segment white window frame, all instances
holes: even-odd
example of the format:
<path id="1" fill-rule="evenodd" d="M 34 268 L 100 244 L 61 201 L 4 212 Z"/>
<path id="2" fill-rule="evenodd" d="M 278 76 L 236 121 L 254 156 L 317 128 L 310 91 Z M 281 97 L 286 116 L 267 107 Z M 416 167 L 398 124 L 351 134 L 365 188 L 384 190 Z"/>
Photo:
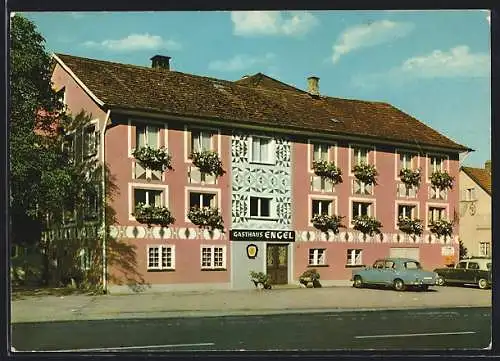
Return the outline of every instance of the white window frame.
<path id="1" fill-rule="evenodd" d="M 411 219 L 420 219 L 419 214 L 420 216 L 420 211 L 419 202 L 417 201 L 413 202 L 403 201 L 396 201 L 395 204 L 395 220 L 394 227 L 396 231 L 400 228 L 397 226 L 399 218 L 399 208 L 400 206 L 404 206 L 413 207 L 412 212 Z"/>
<path id="2" fill-rule="evenodd" d="M 168 245 L 146 245 L 146 266 L 147 270 L 175 270 L 175 245 L 171 245 L 167 244 Z M 154 249 L 154 248 L 158 249 L 158 266 L 150 266 L 150 249 Z M 171 265 L 163 266 L 163 249 L 170 249 L 171 253 Z"/>
<path id="3" fill-rule="evenodd" d="M 309 210 L 308 211 L 308 226 L 313 227 L 311 220 L 313 216 L 313 201 L 329 201 L 331 202 L 329 206 L 329 213 L 327 214 L 332 215 L 337 214 L 338 210 L 338 197 L 336 196 L 326 196 L 313 194 L 313 195 L 309 194 L 308 197 Z"/>
<path id="4" fill-rule="evenodd" d="M 491 255 L 491 242 L 484 242 L 480 241 L 478 245 L 479 251 L 479 256 L 482 257 L 490 257 Z"/>
<path id="5" fill-rule="evenodd" d="M 81 129 L 82 138 L 81 147 L 82 157 L 83 159 L 95 157 L 99 156 L 100 138 L 98 126 L 99 119 L 93 119 L 88 123 L 84 125 Z M 91 139 L 93 146 L 93 151 L 89 152 L 86 145 L 87 143 L 87 134 L 91 134 Z"/>
<path id="6" fill-rule="evenodd" d="M 169 207 L 169 194 L 168 189 L 169 191 L 168 185 L 158 185 L 146 183 L 129 183 L 128 196 L 129 217 L 129 221 L 136 221 L 135 217 L 132 214 L 135 208 L 135 196 L 134 189 L 149 190 L 159 190 L 163 192 L 163 197 L 161 197 L 163 207 Z"/>
<path id="7" fill-rule="evenodd" d="M 464 196 L 465 196 L 463 200 L 466 201 L 476 201 L 477 199 L 476 189 L 475 187 L 471 187 L 464 190 Z"/>
<path id="8" fill-rule="evenodd" d="M 138 129 L 139 127 L 143 127 L 145 128 L 144 139 L 144 144 L 145 146 L 149 146 L 151 147 L 149 143 L 151 131 L 151 128 L 157 128 L 157 133 L 156 135 L 157 139 L 156 141 L 157 147 L 153 149 L 159 149 L 161 146 L 160 142 L 161 136 L 161 127 L 162 126 L 153 124 L 142 122 L 136 122 L 134 126 L 135 126 L 136 132 L 136 146 L 137 148 Z"/>
<path id="9" fill-rule="evenodd" d="M 314 156 L 314 146 L 316 145 L 327 146 L 327 162 L 334 162 L 337 166 L 337 142 L 319 140 L 315 139 L 308 139 L 307 149 L 308 149 L 307 155 L 308 171 L 309 173 L 314 174 L 313 166 Z"/>
<path id="10" fill-rule="evenodd" d="M 213 203 L 208 207 L 212 208 L 216 208 L 218 207 L 217 200 L 217 194 L 214 192 L 209 192 L 203 191 L 205 192 L 197 191 L 193 191 L 191 190 L 187 192 L 189 193 L 188 198 L 189 202 L 188 206 L 189 210 L 192 206 L 190 203 L 191 198 L 191 194 L 195 193 L 199 194 L 199 200 L 200 208 L 201 208 L 203 204 L 204 198 L 208 196 L 212 198 L 210 203 Z"/>
<path id="11" fill-rule="evenodd" d="M 190 129 L 191 136 L 190 141 L 191 139 L 191 143 L 189 146 L 192 152 L 194 149 L 195 141 L 197 144 L 197 148 L 202 150 L 200 151 L 213 151 L 214 149 L 214 133 L 206 129 L 202 129 L 192 128 L 194 129 Z M 203 139 L 207 139 L 208 137 L 209 144 L 209 148 L 207 149 L 203 148 Z M 195 133 L 198 133 L 196 138 Z"/>
<path id="12" fill-rule="evenodd" d="M 275 218 L 274 203 L 274 199 L 271 197 L 264 197 L 260 196 L 250 195 L 248 198 L 248 204 L 249 218 L 252 219 L 260 219 L 264 220 L 271 219 Z M 261 213 L 261 200 L 264 199 L 269 200 L 269 216 L 264 216 L 260 215 Z M 256 216 L 252 216 L 251 213 L 251 198 L 257 198 L 258 200 L 258 204 L 257 208 L 259 214 Z"/>
<path id="13" fill-rule="evenodd" d="M 190 139 L 192 142 L 192 132 L 206 132 L 211 134 L 211 148 L 210 150 L 218 153 L 219 157 L 221 156 L 221 135 L 220 130 L 213 127 L 210 127 L 196 124 L 191 126 L 185 125 L 184 128 L 184 163 L 192 163 L 192 159 L 190 157 L 190 147 L 191 149 Z"/>
<path id="14" fill-rule="evenodd" d="M 92 259 L 92 250 L 88 248 L 81 248 L 79 251 L 80 270 L 87 271 L 91 269 Z"/>
<path id="15" fill-rule="evenodd" d="M 351 266 L 362 266 L 363 264 L 362 256 L 363 254 L 363 250 L 361 249 L 347 249 L 346 260 L 346 265 Z"/>
<path id="16" fill-rule="evenodd" d="M 274 165 L 276 162 L 275 155 L 276 145 L 276 141 L 274 138 L 265 136 L 255 135 L 249 136 L 249 148 L 248 146 L 249 153 L 249 163 L 258 164 Z M 267 160 L 254 160 L 253 148 L 253 144 L 256 139 L 269 139 L 268 148 L 268 155 Z"/>
<path id="17" fill-rule="evenodd" d="M 354 144 L 349 144 L 349 152 L 348 156 L 349 164 L 349 176 L 354 176 L 353 169 L 356 164 L 354 162 L 356 158 L 354 153 L 359 153 L 360 149 L 363 149 L 367 151 L 367 164 L 372 164 L 370 165 L 376 166 L 376 147 L 371 145 L 356 144 L 352 143 Z"/>
<path id="18" fill-rule="evenodd" d="M 323 266 L 327 264 L 326 261 L 326 248 L 309 248 L 308 257 L 308 265 L 311 266 Z"/>
<path id="19" fill-rule="evenodd" d="M 426 220 L 426 229 L 429 230 L 430 221 L 429 216 L 429 212 L 431 208 L 437 208 L 444 209 L 444 217 L 441 218 L 444 219 L 449 220 L 449 211 L 448 204 L 432 203 L 427 203 L 426 206 L 426 212 L 425 216 Z"/>
<path id="20" fill-rule="evenodd" d="M 410 160 L 411 167 L 407 169 L 417 170 L 420 166 L 420 156 L 419 152 L 411 150 L 403 149 L 396 149 L 395 154 L 395 180 L 400 181 L 399 173 L 401 169 L 405 169 L 401 167 L 401 156 L 402 156 L 406 159 L 407 156 L 411 157 L 410 158 L 409 162 Z"/>
<path id="21" fill-rule="evenodd" d="M 443 154 L 431 153 L 427 153 L 426 156 L 426 182 L 430 184 L 430 179 L 433 172 L 436 168 L 436 162 L 433 162 L 433 159 L 437 158 L 441 158 L 441 165 L 440 170 L 443 171 L 449 172 L 449 156 Z"/>
<path id="22" fill-rule="evenodd" d="M 134 159 L 132 153 L 137 146 L 137 144 L 132 148 L 132 126 L 135 130 L 135 142 L 137 142 L 137 125 L 144 126 L 156 126 L 159 128 L 158 137 L 158 142 L 157 140 L 158 147 L 162 147 L 161 140 L 161 130 L 163 125 L 164 133 L 164 137 L 163 146 L 168 148 L 168 124 L 164 123 L 160 124 L 161 123 L 156 123 L 152 121 L 148 121 L 141 119 L 135 119 L 129 118 L 127 121 L 128 128 L 127 133 L 128 133 L 127 137 L 128 141 L 128 157 Z"/>
<path id="23" fill-rule="evenodd" d="M 375 199 L 363 198 L 349 198 L 349 228 L 353 228 L 353 220 L 354 216 L 353 213 L 353 209 L 354 203 L 363 203 L 370 204 L 370 206 L 368 209 L 368 215 L 371 217 L 376 217 L 376 201 Z"/>
<path id="24" fill-rule="evenodd" d="M 221 269 L 225 270 L 227 261 L 226 262 L 227 257 L 226 252 L 226 246 L 224 245 L 201 245 L 200 248 L 200 266 L 202 270 L 217 270 Z M 215 249 L 220 249 L 218 248 L 222 249 L 222 265 L 220 266 L 216 266 L 214 265 L 215 257 Z M 210 265 L 203 265 L 203 250 L 206 249 L 210 249 Z"/>
<path id="25" fill-rule="evenodd" d="M 215 194 L 215 199 L 216 206 L 222 213 L 221 207 L 222 203 L 221 202 L 221 188 L 196 187 L 185 187 L 184 218 L 185 223 L 192 223 L 187 216 L 190 209 L 190 193 L 196 193 Z"/>

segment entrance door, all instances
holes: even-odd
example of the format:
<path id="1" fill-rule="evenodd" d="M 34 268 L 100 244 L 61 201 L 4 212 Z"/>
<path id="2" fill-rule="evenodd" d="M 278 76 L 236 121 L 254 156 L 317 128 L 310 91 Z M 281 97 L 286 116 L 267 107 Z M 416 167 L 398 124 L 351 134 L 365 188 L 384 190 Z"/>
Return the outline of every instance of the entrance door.
<path id="1" fill-rule="evenodd" d="M 267 256 L 267 275 L 269 276 L 271 284 L 288 284 L 288 266 L 287 262 L 288 258 L 288 244 L 267 244 L 266 252 Z"/>

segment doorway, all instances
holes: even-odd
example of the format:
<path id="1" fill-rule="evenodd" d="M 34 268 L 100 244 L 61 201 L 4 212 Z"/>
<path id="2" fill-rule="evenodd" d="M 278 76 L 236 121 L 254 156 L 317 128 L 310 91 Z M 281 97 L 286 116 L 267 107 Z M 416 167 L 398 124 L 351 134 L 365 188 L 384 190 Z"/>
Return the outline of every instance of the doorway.
<path id="1" fill-rule="evenodd" d="M 288 284 L 288 244 L 267 244 L 266 251 L 267 259 L 266 263 L 267 269 L 267 275 L 269 276 L 271 284 Z"/>

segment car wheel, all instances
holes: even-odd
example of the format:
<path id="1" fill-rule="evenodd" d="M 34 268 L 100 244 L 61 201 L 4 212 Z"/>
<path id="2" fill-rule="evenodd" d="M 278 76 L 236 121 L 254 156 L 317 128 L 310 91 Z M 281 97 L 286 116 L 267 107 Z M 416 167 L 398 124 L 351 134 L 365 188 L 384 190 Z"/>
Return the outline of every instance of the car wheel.
<path id="1" fill-rule="evenodd" d="M 362 276 L 355 276 L 354 278 L 353 287 L 358 288 L 362 288 L 363 286 L 363 281 L 361 277 Z"/>
<path id="2" fill-rule="evenodd" d="M 261 290 L 262 288 L 263 290 L 265 286 L 264 285 L 262 282 L 258 282 L 257 284 L 257 288 Z"/>
<path id="3" fill-rule="evenodd" d="M 405 286 L 406 287 L 403 281 L 404 280 L 399 279 L 395 279 L 393 283 L 394 290 L 401 291 L 405 290 Z"/>
<path id="4" fill-rule="evenodd" d="M 480 279 L 478 282 L 478 286 L 480 289 L 484 289 L 488 288 L 488 283 L 486 279 Z"/>
<path id="5" fill-rule="evenodd" d="M 445 285 L 445 281 L 443 277 L 439 276 L 438 277 L 436 281 L 436 284 L 439 286 L 443 286 Z"/>

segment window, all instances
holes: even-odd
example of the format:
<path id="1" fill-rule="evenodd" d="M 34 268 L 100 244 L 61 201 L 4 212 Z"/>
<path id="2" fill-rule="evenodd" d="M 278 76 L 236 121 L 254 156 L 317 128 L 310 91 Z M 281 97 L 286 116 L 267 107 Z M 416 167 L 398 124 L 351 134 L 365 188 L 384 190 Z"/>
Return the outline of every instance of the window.
<path id="1" fill-rule="evenodd" d="M 324 249 L 309 249 L 309 259 L 308 264 L 311 265 L 316 266 L 321 265 L 325 265 L 325 258 L 326 250 Z"/>
<path id="2" fill-rule="evenodd" d="M 467 188 L 469 189 L 465 189 L 463 195 L 463 200 L 466 201 L 472 201 L 476 200 L 475 188 Z"/>
<path id="3" fill-rule="evenodd" d="M 66 95 L 66 91 L 65 87 L 63 87 L 56 93 L 58 101 L 60 102 L 63 108 L 66 106 L 67 102 Z"/>
<path id="4" fill-rule="evenodd" d="M 459 262 L 457 266 L 456 267 L 456 268 L 461 269 L 466 269 L 466 266 L 467 262 Z"/>
<path id="5" fill-rule="evenodd" d="M 428 221 L 431 222 L 446 218 L 445 217 L 445 208 L 439 207 L 429 207 L 428 217 Z"/>
<path id="6" fill-rule="evenodd" d="M 205 207 L 209 207 L 213 208 L 217 207 L 216 196 L 215 194 L 211 193 L 190 192 L 189 195 L 189 208 L 196 207 L 200 208 Z"/>
<path id="7" fill-rule="evenodd" d="M 271 215 L 271 199 L 269 198 L 254 197 L 250 197 L 250 217 L 270 217 Z"/>
<path id="8" fill-rule="evenodd" d="M 404 265 L 406 269 L 420 269 L 421 267 L 419 263 L 420 262 L 408 261 L 410 262 L 405 262 Z"/>
<path id="9" fill-rule="evenodd" d="M 321 160 L 328 161 L 328 158 L 329 146 L 324 144 L 314 144 L 313 147 L 313 161 L 319 161 Z"/>
<path id="10" fill-rule="evenodd" d="M 272 163 L 272 139 L 264 137 L 258 137 L 252 136 L 251 141 L 252 159 L 251 157 L 252 162 L 265 163 Z"/>
<path id="11" fill-rule="evenodd" d="M 192 153 L 212 150 L 212 139 L 213 135 L 211 132 L 204 130 L 191 130 L 190 148 L 189 155 Z"/>
<path id="12" fill-rule="evenodd" d="M 86 127 L 83 129 L 83 142 L 84 156 L 87 156 L 86 157 L 95 155 L 97 152 L 99 139 L 98 132 L 95 131 L 95 125 L 91 125 Z"/>
<path id="13" fill-rule="evenodd" d="M 347 252 L 347 265 L 362 265 L 362 260 L 361 258 L 362 254 L 362 250 L 360 249 L 348 249 Z M 382 268 L 384 267 L 384 264 L 382 260 L 381 262 Z"/>
<path id="14" fill-rule="evenodd" d="M 490 243 L 488 242 L 479 242 L 479 256 L 484 257 L 489 257 L 490 255 Z"/>
<path id="15" fill-rule="evenodd" d="M 94 187 L 96 188 L 86 191 L 85 193 L 84 216 L 85 220 L 93 220 L 97 219 L 99 210 L 99 191 L 97 187 Z"/>
<path id="16" fill-rule="evenodd" d="M 146 125 L 136 125 L 136 148 L 141 148 L 147 146 L 155 149 L 159 147 L 159 134 L 160 130 L 158 126 Z"/>
<path id="17" fill-rule="evenodd" d="M 390 269 L 395 268 L 395 263 L 391 261 L 385 261 L 385 265 L 383 266 L 387 269 Z"/>
<path id="18" fill-rule="evenodd" d="M 480 268 L 478 263 L 474 262 L 469 262 L 467 266 L 468 269 L 476 270 Z"/>
<path id="19" fill-rule="evenodd" d="M 92 252 L 90 249 L 86 248 L 82 248 L 79 253 L 80 261 L 80 269 L 84 271 L 87 271 L 91 269 L 92 257 Z"/>
<path id="20" fill-rule="evenodd" d="M 225 247 L 215 246 L 203 246 L 201 252 L 201 269 L 225 269 Z"/>
<path id="21" fill-rule="evenodd" d="M 67 156 L 70 163 L 74 163 L 74 152 L 75 154 L 74 147 L 74 134 L 70 134 L 65 136 L 63 144 L 63 153 Z"/>
<path id="22" fill-rule="evenodd" d="M 137 187 L 134 191 L 134 205 L 136 206 L 140 203 L 144 204 L 158 207 L 163 206 L 163 190 L 141 189 L 137 189 Z"/>
<path id="23" fill-rule="evenodd" d="M 147 246 L 147 270 L 156 270 L 175 269 L 175 257 L 174 246 L 162 246 L 159 245 L 155 246 Z"/>
<path id="24" fill-rule="evenodd" d="M 412 205 L 398 205 L 398 218 L 401 217 L 406 218 L 415 219 L 416 206 Z"/>
<path id="25" fill-rule="evenodd" d="M 429 159 L 429 178 L 433 172 L 438 171 L 442 171 L 443 169 L 443 164 L 444 158 L 439 156 L 431 156 Z"/>
<path id="26" fill-rule="evenodd" d="M 330 200 L 319 200 L 313 199 L 312 202 L 312 215 L 320 214 L 325 215 L 331 215 L 332 213 L 333 202 Z"/>
<path id="27" fill-rule="evenodd" d="M 370 216 L 371 214 L 371 203 L 363 202 L 353 202 L 352 205 L 352 217 L 361 216 L 365 215 Z"/>
<path id="28" fill-rule="evenodd" d="M 401 153 L 400 156 L 400 169 L 412 169 L 414 168 L 414 164 L 415 155 L 410 153 Z"/>
<path id="29" fill-rule="evenodd" d="M 354 161 L 353 165 L 358 165 L 364 163 L 364 164 L 368 164 L 368 154 L 369 150 L 367 148 L 363 148 L 357 147 L 355 148 L 353 148 L 353 152 L 354 158 L 353 156 Z"/>

